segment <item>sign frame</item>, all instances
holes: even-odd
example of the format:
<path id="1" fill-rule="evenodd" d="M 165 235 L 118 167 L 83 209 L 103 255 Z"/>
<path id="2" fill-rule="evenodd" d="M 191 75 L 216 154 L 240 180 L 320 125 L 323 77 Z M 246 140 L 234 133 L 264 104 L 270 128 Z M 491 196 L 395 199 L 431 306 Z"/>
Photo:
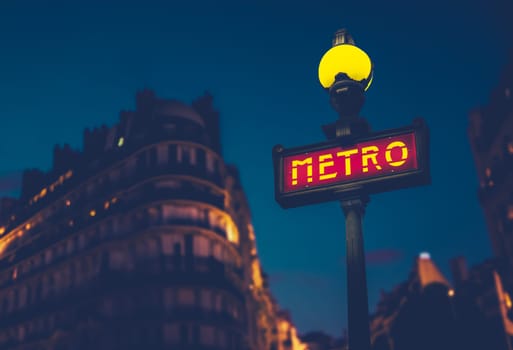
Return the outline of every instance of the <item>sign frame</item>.
<path id="1" fill-rule="evenodd" d="M 273 146 L 273 156 L 275 191 L 275 199 L 284 209 L 336 200 L 345 200 L 358 195 L 367 195 L 423 185 L 431 184 L 429 145 L 429 129 L 423 119 L 417 118 L 409 126 L 361 135 L 354 135 L 344 136 L 324 142 L 286 149 L 280 145 Z M 283 159 L 288 156 L 313 152 L 334 147 L 346 147 L 365 142 L 397 136 L 406 133 L 414 133 L 416 142 L 417 158 L 418 169 L 375 177 L 325 185 L 317 187 L 297 189 L 297 191 L 289 192 L 284 192 L 284 168 Z"/>

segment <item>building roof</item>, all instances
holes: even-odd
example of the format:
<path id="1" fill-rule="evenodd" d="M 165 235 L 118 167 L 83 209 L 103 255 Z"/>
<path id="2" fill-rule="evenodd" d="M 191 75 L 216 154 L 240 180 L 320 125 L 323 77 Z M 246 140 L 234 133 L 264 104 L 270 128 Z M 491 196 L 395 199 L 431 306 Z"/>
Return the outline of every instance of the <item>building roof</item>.
<path id="1" fill-rule="evenodd" d="M 438 283 L 442 284 L 450 288 L 450 284 L 437 267 L 428 254 L 424 253 L 417 258 L 417 271 L 419 280 L 422 288 L 425 288 L 428 284 Z"/>
<path id="2" fill-rule="evenodd" d="M 158 115 L 172 117 L 176 117 L 190 120 L 204 127 L 205 127 L 205 123 L 202 117 L 192 107 L 185 104 L 179 101 L 175 100 L 162 100 L 160 105 L 156 108 L 156 112 Z"/>

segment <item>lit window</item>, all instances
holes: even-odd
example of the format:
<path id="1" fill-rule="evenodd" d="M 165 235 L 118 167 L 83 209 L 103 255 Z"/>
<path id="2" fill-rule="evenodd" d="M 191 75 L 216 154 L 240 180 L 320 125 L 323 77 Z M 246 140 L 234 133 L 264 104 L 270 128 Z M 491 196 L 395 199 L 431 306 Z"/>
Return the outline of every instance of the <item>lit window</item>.
<path id="1" fill-rule="evenodd" d="M 68 208 L 71 204 L 71 201 L 70 200 L 66 200 L 65 203 L 65 204 Z"/>
<path id="2" fill-rule="evenodd" d="M 119 200 L 115 197 L 114 196 L 111 200 L 111 203 L 114 204 Z"/>
<path id="3" fill-rule="evenodd" d="M 68 170 L 65 175 L 64 175 L 66 179 L 72 178 L 70 177 L 73 175 L 73 171 L 72 170 Z"/>
<path id="4" fill-rule="evenodd" d="M 14 268 L 12 274 L 12 278 L 13 280 L 17 279 L 18 273 L 18 269 L 16 268 Z"/>
<path id="5" fill-rule="evenodd" d="M 124 144 L 124 137 L 120 137 L 118 140 L 118 144 L 117 142 L 118 147 L 122 147 Z"/>
<path id="6" fill-rule="evenodd" d="M 509 154 L 513 154 L 513 142 L 509 142 L 511 143 L 508 143 L 507 147 L 508 151 Z"/>
<path id="7" fill-rule="evenodd" d="M 107 210 L 110 206 L 110 202 L 108 201 L 107 200 L 104 204 L 104 209 Z"/>
<path id="8" fill-rule="evenodd" d="M 5 227 L 0 227 L 0 235 L 4 234 L 5 232 Z"/>
<path id="9" fill-rule="evenodd" d="M 74 221 L 73 220 L 69 220 L 68 225 L 70 227 L 72 227 L 74 225 Z"/>
<path id="10" fill-rule="evenodd" d="M 455 291 L 453 289 L 449 289 L 448 291 L 448 295 L 449 297 L 453 297 L 455 295 Z"/>
<path id="11" fill-rule="evenodd" d="M 89 214 L 92 218 L 93 217 L 96 215 L 96 211 L 94 209 L 90 211 Z"/>
<path id="12" fill-rule="evenodd" d="M 47 189 L 45 188 L 43 188 L 40 193 L 40 197 L 44 197 L 47 193 Z"/>
<path id="13" fill-rule="evenodd" d="M 31 228 L 31 225 L 32 224 L 28 223 L 25 225 L 25 229 L 28 230 Z"/>
<path id="14" fill-rule="evenodd" d="M 200 235 L 196 235 L 195 237 L 194 235 L 194 246 L 193 248 L 195 257 L 196 256 L 201 256 L 205 257 L 209 256 L 210 252 L 209 251 L 209 241 L 207 238 Z"/>
<path id="15" fill-rule="evenodd" d="M 488 183 L 489 188 L 490 187 L 493 187 L 494 185 L 494 183 L 491 179 Z"/>
<path id="16" fill-rule="evenodd" d="M 491 170 L 490 168 L 486 168 L 485 170 L 485 174 L 487 178 L 488 176 L 488 179 L 491 175 Z"/>
<path id="17" fill-rule="evenodd" d="M 506 291 L 504 294 L 504 300 L 508 309 L 511 309 L 513 305 L 510 296 Z"/>

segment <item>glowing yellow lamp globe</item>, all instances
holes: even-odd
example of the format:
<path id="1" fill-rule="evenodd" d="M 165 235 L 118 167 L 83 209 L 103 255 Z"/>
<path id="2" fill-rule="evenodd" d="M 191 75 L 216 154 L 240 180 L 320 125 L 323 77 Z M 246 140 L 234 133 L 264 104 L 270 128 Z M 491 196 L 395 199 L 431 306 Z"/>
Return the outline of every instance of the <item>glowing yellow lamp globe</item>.
<path id="1" fill-rule="evenodd" d="M 358 82 L 363 81 L 367 81 L 364 90 L 367 90 L 371 83 L 372 65 L 370 58 L 364 51 L 354 45 L 346 44 L 341 44 L 333 47 L 324 54 L 319 64 L 318 74 L 321 85 L 325 88 L 330 88 L 335 81 L 335 77 L 340 73 L 344 73 L 351 79 Z"/>

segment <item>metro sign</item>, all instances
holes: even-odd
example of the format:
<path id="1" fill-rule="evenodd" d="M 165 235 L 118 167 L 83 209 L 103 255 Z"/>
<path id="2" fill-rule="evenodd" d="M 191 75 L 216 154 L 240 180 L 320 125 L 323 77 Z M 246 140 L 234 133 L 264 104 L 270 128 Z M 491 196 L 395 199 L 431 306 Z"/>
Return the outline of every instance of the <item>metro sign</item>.
<path id="1" fill-rule="evenodd" d="M 370 194 L 426 184 L 430 184 L 428 144 L 429 144 L 427 127 L 419 118 L 412 126 L 370 134 L 360 137 L 345 137 L 322 143 L 289 149 L 278 146 L 274 146 L 273 153 L 275 176 L 275 196 L 278 203 L 284 208 L 294 207 L 337 199 L 342 200 L 354 194 Z"/>

